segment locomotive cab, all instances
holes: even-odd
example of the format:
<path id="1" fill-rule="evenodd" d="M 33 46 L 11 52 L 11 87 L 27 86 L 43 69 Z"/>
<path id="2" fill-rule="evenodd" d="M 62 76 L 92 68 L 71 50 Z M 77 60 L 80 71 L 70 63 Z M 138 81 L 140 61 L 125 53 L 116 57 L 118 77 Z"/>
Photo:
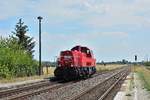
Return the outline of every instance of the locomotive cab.
<path id="1" fill-rule="evenodd" d="M 92 50 L 88 49 L 90 48 L 77 46 L 73 48 L 72 47 L 71 51 L 75 51 L 76 50 L 86 54 L 88 58 L 89 57 L 92 57 L 93 59 L 93 54 Z"/>

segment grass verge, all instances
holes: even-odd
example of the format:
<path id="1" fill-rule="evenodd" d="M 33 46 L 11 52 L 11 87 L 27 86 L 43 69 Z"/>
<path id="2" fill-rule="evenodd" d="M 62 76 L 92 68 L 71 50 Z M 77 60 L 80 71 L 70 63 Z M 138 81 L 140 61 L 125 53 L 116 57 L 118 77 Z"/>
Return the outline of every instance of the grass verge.
<path id="1" fill-rule="evenodd" d="M 20 82 L 24 81 L 29 80 L 41 79 L 49 77 L 49 75 L 40 75 L 42 76 L 34 75 L 36 76 L 24 77 L 12 78 L 2 79 L 0 80 L 0 84 L 9 83 Z"/>
<path id="2" fill-rule="evenodd" d="M 120 68 L 124 66 L 125 66 L 127 65 L 119 64 L 108 64 L 104 66 L 104 65 L 97 64 L 96 67 L 97 71 L 99 72 L 106 71 L 110 71 L 114 69 Z"/>
<path id="3" fill-rule="evenodd" d="M 39 76 L 38 75 L 27 77 L 21 77 L 15 78 L 11 77 L 13 78 L 0 79 L 0 84 L 4 83 L 2 84 L 6 83 L 10 83 L 19 82 L 23 81 L 30 80 L 40 79 L 47 78 L 54 75 L 53 72 L 54 74 L 54 70 L 55 68 L 54 67 L 50 67 L 46 68 L 48 67 L 43 67 L 43 75 Z"/>
<path id="4" fill-rule="evenodd" d="M 145 88 L 149 91 L 150 91 L 150 70 L 146 69 L 146 67 L 142 66 L 134 66 L 134 70 L 139 76 L 142 81 Z"/>

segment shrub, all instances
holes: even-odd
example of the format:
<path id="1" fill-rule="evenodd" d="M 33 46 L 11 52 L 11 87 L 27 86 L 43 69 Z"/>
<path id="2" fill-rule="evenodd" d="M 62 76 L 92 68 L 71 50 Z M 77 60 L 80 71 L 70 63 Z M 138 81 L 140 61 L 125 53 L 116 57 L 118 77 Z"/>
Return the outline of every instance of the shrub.
<path id="1" fill-rule="evenodd" d="M 37 74 L 37 65 L 36 61 L 34 61 L 30 55 L 24 50 L 22 50 L 20 45 L 17 44 L 17 42 L 15 42 L 15 40 L 11 38 L 7 38 L 5 39 L 1 37 L 0 40 L 0 76 L 1 78 L 14 77 L 18 77 L 29 76 Z"/>

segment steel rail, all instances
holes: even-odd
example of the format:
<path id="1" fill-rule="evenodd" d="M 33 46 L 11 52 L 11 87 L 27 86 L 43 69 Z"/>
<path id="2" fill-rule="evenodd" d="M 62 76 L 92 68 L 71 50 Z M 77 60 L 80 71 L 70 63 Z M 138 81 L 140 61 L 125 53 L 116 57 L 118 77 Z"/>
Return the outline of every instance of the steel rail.
<path id="1" fill-rule="evenodd" d="M 88 89 L 89 90 L 84 90 L 79 94 L 69 99 L 70 100 L 77 100 L 78 99 L 87 93 L 91 91 L 100 85 L 112 78 L 119 74 L 121 74 L 125 71 L 127 70 L 125 69 L 123 70 L 122 70 L 112 75 L 104 80 L 100 83 L 96 85 L 95 86 Z M 120 79 L 120 78 L 119 77 L 119 79 Z"/>
<path id="2" fill-rule="evenodd" d="M 34 83 L 29 85 L 21 86 L 23 87 L 9 89 L 0 91 L 0 98 L 4 97 L 2 96 L 7 96 L 17 92 L 23 92 L 27 90 L 33 89 L 34 88 L 38 88 L 43 86 L 50 85 L 50 82 L 48 81 L 42 81 L 38 83 Z"/>
<path id="3" fill-rule="evenodd" d="M 50 91 L 54 89 L 59 88 L 63 85 L 62 84 L 58 84 L 54 86 L 51 86 L 39 89 L 40 90 L 32 91 L 28 92 L 19 94 L 19 95 L 12 96 L 5 98 L 8 100 L 14 100 L 28 97 L 33 96 L 37 94 L 38 94 L 42 93 L 46 91 Z"/>
<path id="4" fill-rule="evenodd" d="M 104 91 L 104 94 L 97 100 L 103 100 L 110 92 L 117 84 L 122 78 L 123 80 L 123 78 L 126 74 L 125 72 L 113 85 L 109 88 L 108 89 L 105 93 Z"/>
<path id="5" fill-rule="evenodd" d="M 37 88 L 36 90 L 32 90 L 31 92 L 31 89 L 34 89 L 34 86 L 37 87 L 39 86 L 36 84 L 32 85 L 31 84 L 29 89 L 29 84 L 28 86 L 20 87 L 20 89 L 18 89 L 16 88 L 15 90 L 11 89 L 13 90 L 10 89 L 9 93 L 12 93 L 17 91 L 17 93 L 18 91 L 20 93 L 16 95 L 16 93 L 14 93 L 14 94 L 10 96 L 9 94 L 9 96 L 4 98 L 5 99 L 6 98 L 8 100 L 14 100 L 24 98 L 30 97 L 44 92 L 51 91 L 55 89 L 57 89 L 67 85 L 71 83 L 71 82 L 63 84 L 58 84 L 50 86 L 44 87 L 42 89 L 42 84 L 43 83 L 38 83 L 41 84 L 41 87 L 40 85 L 41 88 Z M 126 70 L 127 69 L 121 69 L 120 71 L 114 74 L 107 78 L 103 81 L 100 83 L 98 84 L 101 84 L 113 77 L 114 77 L 120 73 Z M 86 92 L 87 91 L 82 91 L 84 92 L 80 95 L 78 96 L 81 96 L 85 94 Z M 0 97 L 3 93 L 4 95 L 4 91 L 2 92 L 1 90 L 0 93 Z M 72 100 L 76 99 L 74 98 L 70 99 Z M 93 89 L 91 88 L 90 88 L 89 91 Z M 23 92 L 21 94 L 19 91 Z M 30 90 L 30 91 L 26 91 L 26 90 Z M 0 99 L 4 99 L 2 98 L 0 98 Z M 23 89 L 25 90 L 22 90 Z M 5 92 L 6 94 L 6 91 Z M 76 97 L 77 99 L 77 96 Z"/>
<path id="6" fill-rule="evenodd" d="M 69 85 L 75 82 L 77 82 L 79 81 L 76 81 L 72 82 L 61 84 L 57 84 L 50 86 L 38 89 L 38 90 L 31 91 L 23 93 L 17 94 L 19 95 L 10 96 L 5 99 L 10 100 L 17 100 L 15 99 L 19 100 L 17 99 L 21 100 L 20 99 L 22 100 L 22 98 L 25 98 L 33 96 L 38 94 L 42 94 L 41 93 L 49 91 L 49 92 L 62 87 Z"/>

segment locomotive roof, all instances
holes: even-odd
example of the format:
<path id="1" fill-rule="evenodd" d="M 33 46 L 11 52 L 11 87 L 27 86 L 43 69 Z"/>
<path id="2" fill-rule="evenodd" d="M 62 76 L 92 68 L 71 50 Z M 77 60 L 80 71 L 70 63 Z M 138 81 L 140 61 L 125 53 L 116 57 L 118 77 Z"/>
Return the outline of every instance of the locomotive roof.
<path id="1" fill-rule="evenodd" d="M 70 50 L 74 50 L 76 48 L 86 48 L 87 50 L 91 50 L 87 47 L 78 45 L 74 47 Z"/>

